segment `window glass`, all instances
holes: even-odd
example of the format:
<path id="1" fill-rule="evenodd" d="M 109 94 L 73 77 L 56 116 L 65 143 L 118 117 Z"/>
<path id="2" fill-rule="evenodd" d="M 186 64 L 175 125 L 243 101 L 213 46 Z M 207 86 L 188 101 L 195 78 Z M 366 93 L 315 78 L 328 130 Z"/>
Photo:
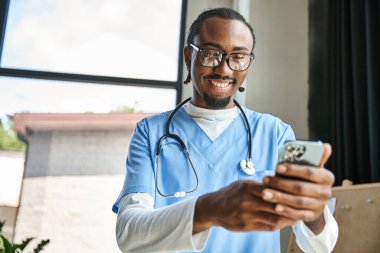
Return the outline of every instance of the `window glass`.
<path id="1" fill-rule="evenodd" d="M 181 8 L 182 0 L 96 0 L 92 1 L 84 0 L 67 0 L 63 1 L 53 0 L 15 0 L 10 2 L 1 66 L 8 68 L 108 76 L 112 76 L 141 79 L 172 81 L 177 81 Z"/>
<path id="2" fill-rule="evenodd" d="M 130 108 L 135 112 L 159 112 L 169 110 L 174 108 L 176 100 L 176 89 L 171 89 L 136 87 L 113 85 L 105 85 L 44 80 L 3 77 L 0 77 L 0 116 L 3 123 L 7 124 L 7 115 L 11 115 L 17 112 L 46 113 L 81 113 L 85 112 L 104 113 L 115 111 L 129 111 Z"/>

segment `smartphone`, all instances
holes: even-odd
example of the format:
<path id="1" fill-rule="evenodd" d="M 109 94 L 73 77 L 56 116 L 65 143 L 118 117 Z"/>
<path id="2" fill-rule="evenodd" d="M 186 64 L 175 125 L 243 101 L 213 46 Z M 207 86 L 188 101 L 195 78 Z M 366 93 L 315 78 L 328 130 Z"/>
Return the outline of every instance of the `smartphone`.
<path id="1" fill-rule="evenodd" d="M 318 167 L 320 164 L 324 151 L 324 144 L 320 141 L 306 141 L 297 140 L 293 141 L 288 141 L 281 147 L 279 152 L 278 163 L 293 163 L 297 164 L 308 165 Z M 276 173 L 276 176 L 290 178 L 285 176 L 284 176 Z"/>
<path id="2" fill-rule="evenodd" d="M 318 141 L 303 141 L 298 140 L 294 141 L 288 141 L 281 147 L 279 152 L 278 163 L 292 163 L 309 165 L 314 166 L 319 166 L 324 151 L 324 147 L 322 142 Z"/>

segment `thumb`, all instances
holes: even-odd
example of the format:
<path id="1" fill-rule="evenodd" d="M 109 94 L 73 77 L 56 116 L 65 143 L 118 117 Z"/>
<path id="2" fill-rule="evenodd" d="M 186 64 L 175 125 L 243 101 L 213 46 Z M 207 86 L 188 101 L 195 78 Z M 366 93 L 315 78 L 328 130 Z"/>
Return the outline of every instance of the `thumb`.
<path id="1" fill-rule="evenodd" d="M 324 143 L 324 152 L 321 159 L 319 166 L 322 167 L 324 167 L 325 164 L 328 160 L 331 155 L 332 151 L 332 148 L 330 144 L 326 143 Z"/>

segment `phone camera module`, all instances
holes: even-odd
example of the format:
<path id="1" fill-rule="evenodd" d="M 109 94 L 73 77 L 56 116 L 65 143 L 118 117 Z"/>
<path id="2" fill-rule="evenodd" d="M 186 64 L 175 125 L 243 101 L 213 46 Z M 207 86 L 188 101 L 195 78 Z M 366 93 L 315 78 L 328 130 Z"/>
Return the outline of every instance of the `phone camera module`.
<path id="1" fill-rule="evenodd" d="M 286 152 L 284 156 L 284 161 L 289 162 L 301 161 L 303 160 L 306 149 L 307 148 L 303 145 L 299 145 L 293 146 L 295 145 L 290 145 L 286 147 Z"/>

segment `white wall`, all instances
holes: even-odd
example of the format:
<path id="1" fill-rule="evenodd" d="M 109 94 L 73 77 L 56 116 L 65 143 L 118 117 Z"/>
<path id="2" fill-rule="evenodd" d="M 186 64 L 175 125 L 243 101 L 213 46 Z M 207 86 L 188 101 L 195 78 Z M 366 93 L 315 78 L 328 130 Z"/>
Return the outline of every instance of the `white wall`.
<path id="1" fill-rule="evenodd" d="M 50 253 L 78 252 L 85 253 L 110 252 L 120 252 L 117 246 L 115 234 L 116 215 L 111 210 L 113 203 L 117 198 L 122 187 L 125 176 L 125 161 L 132 132 L 132 128 L 126 127 L 122 129 L 103 130 L 98 129 L 35 131 L 29 136 L 29 145 L 20 203 L 14 235 L 17 244 L 27 237 L 37 237 L 29 248 L 35 247 L 38 242 L 43 239 L 50 239 L 51 241 L 43 252 Z"/>
<path id="2" fill-rule="evenodd" d="M 307 114 L 308 88 L 308 1 L 300 0 L 251 0 L 250 5 L 250 23 L 254 28 L 257 42 L 255 50 L 256 58 L 250 69 L 247 81 L 246 106 L 254 111 L 269 113 L 279 117 L 292 126 L 298 138 L 308 139 Z M 232 7 L 234 1 L 210 1 L 190 0 L 188 4 L 187 29 L 202 10 L 214 7 Z M 191 84 L 184 87 L 182 98 L 191 96 L 192 92 Z M 184 68 L 184 78 L 188 74 Z"/>
<path id="3" fill-rule="evenodd" d="M 55 130 L 34 131 L 29 137 L 28 158 L 26 165 L 25 177 L 31 177 L 71 175 L 120 175 L 125 173 L 125 160 L 128 152 L 128 148 L 133 129 L 127 126 L 125 129 L 115 129 L 103 130 L 99 129 Z"/>
<path id="4" fill-rule="evenodd" d="M 110 210 L 121 188 L 124 179 L 124 175 L 98 175 L 94 176 L 57 176 L 25 178 L 23 182 L 22 199 L 17 220 L 15 232 L 15 242 L 19 243 L 27 237 L 36 237 L 28 247 L 26 252 L 31 251 L 41 239 L 50 239 L 50 242 L 43 251 L 47 253 L 65 253 L 69 252 L 92 253 L 105 252 L 113 253 L 120 252 L 117 245 L 115 233 L 116 215 Z"/>
<path id="5" fill-rule="evenodd" d="M 308 139 L 307 114 L 308 88 L 308 1 L 300 0 L 268 0 L 264 1 L 258 0 L 251 1 L 250 22 L 254 27 L 256 38 L 256 46 L 255 50 L 256 58 L 248 76 L 248 85 L 246 103 L 247 107 L 257 111 L 269 113 L 279 117 L 292 126 L 296 134 L 297 138 Z"/>
<path id="6" fill-rule="evenodd" d="M 24 152 L 4 151 L 0 151 L 0 180 L 1 178 L 0 187 L 0 206 L 18 207 L 19 203 L 20 191 L 22 180 L 24 168 L 25 154 Z"/>
<path id="7" fill-rule="evenodd" d="M 24 169 L 25 153 L 24 152 L 4 151 L 0 151 L 0 220 L 5 221 L 5 225 L 2 229 L 2 234 L 7 238 L 12 240 L 14 232 L 14 227 L 16 220 L 17 210 L 19 205 L 19 201 L 22 181 Z"/>

